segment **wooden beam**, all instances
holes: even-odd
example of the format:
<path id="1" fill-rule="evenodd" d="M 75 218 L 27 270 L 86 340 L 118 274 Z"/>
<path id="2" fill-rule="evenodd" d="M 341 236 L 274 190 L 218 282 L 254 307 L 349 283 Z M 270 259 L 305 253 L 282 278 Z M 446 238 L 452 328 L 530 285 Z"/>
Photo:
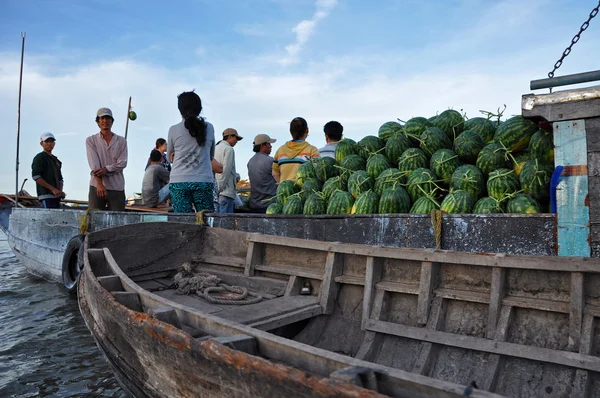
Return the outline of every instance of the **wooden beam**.
<path id="1" fill-rule="evenodd" d="M 571 274 L 571 290 L 570 294 L 571 300 L 569 319 L 570 328 L 569 329 L 569 336 L 568 349 L 572 351 L 578 351 L 579 348 L 582 330 L 583 312 L 583 308 L 585 304 L 584 285 L 584 273 L 575 272 Z"/>
<path id="2" fill-rule="evenodd" d="M 284 296 L 285 297 L 299 295 L 300 290 L 302 286 L 302 278 L 301 278 L 297 276 L 293 275 L 288 277 L 288 282 L 285 289 Z"/>
<path id="3" fill-rule="evenodd" d="M 380 321 L 368 320 L 366 329 L 375 332 L 390 334 L 395 336 L 441 344 L 454 347 L 463 348 L 467 347 L 471 350 L 486 352 L 537 361 L 551 363 L 582 369 L 600 372 L 600 358 L 588 355 L 523 345 L 513 343 L 492 341 L 487 339 L 438 331 L 431 331 L 421 328 Z"/>
<path id="4" fill-rule="evenodd" d="M 487 366 L 485 376 L 481 383 L 480 388 L 487 391 L 492 391 L 496 389 L 498 378 L 500 371 L 504 365 L 504 358 L 498 354 L 490 354 L 488 357 Z M 512 322 L 514 311 L 511 306 L 503 306 L 500 311 L 493 337 L 495 341 L 504 342 L 506 339 L 510 325 Z"/>
<path id="5" fill-rule="evenodd" d="M 377 378 L 373 369 L 365 367 L 353 366 L 341 369 L 334 372 L 329 375 L 330 379 L 338 380 L 342 382 L 354 385 L 377 392 L 378 388 Z"/>
<path id="6" fill-rule="evenodd" d="M 381 280 L 383 269 L 383 264 L 382 259 L 368 256 L 366 260 L 366 265 L 363 295 L 363 301 L 362 322 L 364 328 L 364 323 L 370 316 L 374 298 L 376 293 L 375 284 Z"/>
<path id="7" fill-rule="evenodd" d="M 263 263 L 264 253 L 264 244 L 250 241 L 248 245 L 247 253 L 244 266 L 244 276 L 254 276 L 255 272 L 255 265 Z"/>
<path id="8" fill-rule="evenodd" d="M 311 306 L 279 315 L 250 324 L 249 325 L 254 328 L 267 331 L 283 326 L 287 325 L 317 316 L 322 314 L 322 308 L 320 304 L 316 304 Z"/>
<path id="9" fill-rule="evenodd" d="M 366 323 L 365 319 L 361 328 L 366 331 L 360 347 L 355 356 L 355 358 L 373 362 L 375 356 L 379 353 L 384 336 L 379 333 L 372 332 L 365 329 Z M 371 312 L 371 319 L 375 320 L 379 320 L 386 311 L 388 309 L 385 301 L 386 291 L 382 290 L 376 290 Z"/>
<path id="10" fill-rule="evenodd" d="M 105 289 L 111 292 L 114 291 L 124 291 L 119 277 L 115 275 L 111 275 L 109 276 L 102 276 L 97 278 L 98 281 L 101 286 Z"/>
<path id="11" fill-rule="evenodd" d="M 133 292 L 112 292 L 113 296 L 115 297 L 116 301 L 128 308 L 134 311 L 139 312 L 143 312 L 143 308 L 138 294 Z"/>
<path id="12" fill-rule="evenodd" d="M 433 297 L 433 292 L 436 287 L 439 270 L 439 264 L 425 261 L 421 263 L 421 270 L 419 292 L 417 306 L 417 322 L 423 325 L 427 323 L 431 301 Z"/>
<path id="13" fill-rule="evenodd" d="M 332 252 L 328 252 L 325 267 L 325 272 L 321 286 L 321 290 L 319 294 L 321 305 L 323 309 L 323 314 L 332 314 L 339 287 L 339 284 L 335 282 L 335 277 L 341 275 L 343 272 L 343 254 Z"/>
<path id="14" fill-rule="evenodd" d="M 492 271 L 492 277 L 490 291 L 489 312 L 487 330 L 487 338 L 493 338 L 496 333 L 498 319 L 502 306 L 502 300 L 505 295 L 505 287 L 506 273 L 504 268 L 494 267 Z"/>
<path id="15" fill-rule="evenodd" d="M 282 266 L 274 265 L 261 265 L 255 265 L 255 270 L 277 274 L 292 276 L 296 276 L 308 279 L 323 280 L 324 276 L 322 274 L 309 270 L 281 265 Z"/>
<path id="16" fill-rule="evenodd" d="M 164 307 L 150 308 L 146 312 L 150 315 L 161 321 L 169 324 L 178 328 L 181 328 L 181 324 L 175 311 L 172 307 L 168 307 Z"/>
<path id="17" fill-rule="evenodd" d="M 579 354 L 590 355 L 592 351 L 595 327 L 595 320 L 593 316 L 585 315 L 582 322 L 582 333 L 579 348 Z M 571 395 L 575 397 L 585 397 L 589 396 L 590 382 L 591 377 L 588 370 L 577 369 L 574 380 Z"/>
<path id="18" fill-rule="evenodd" d="M 423 375 L 427 375 L 429 374 L 435 357 L 439 350 L 439 346 L 429 342 L 423 342 L 421 345 L 419 354 L 411 372 Z M 447 304 L 446 306 L 447 301 L 440 297 L 435 297 L 432 302 L 431 311 L 426 328 L 429 330 L 441 330 L 445 319 Z"/>

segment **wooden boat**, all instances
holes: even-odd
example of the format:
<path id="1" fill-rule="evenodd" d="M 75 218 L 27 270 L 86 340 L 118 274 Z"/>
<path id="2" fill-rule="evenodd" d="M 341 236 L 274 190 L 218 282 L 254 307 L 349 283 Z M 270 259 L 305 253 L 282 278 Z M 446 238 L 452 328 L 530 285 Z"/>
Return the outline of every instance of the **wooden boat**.
<path id="1" fill-rule="evenodd" d="M 474 253 L 427 249 L 383 247 L 316 241 L 250 233 L 179 223 L 146 223 L 106 229 L 89 234 L 86 239 L 83 271 L 78 290 L 80 313 L 121 384 L 136 397 L 196 396 L 201 397 L 306 397 L 313 396 L 476 397 L 506 396 L 528 397 L 598 397 L 600 389 L 599 329 L 596 318 L 600 316 L 600 260 L 587 258 Z M 230 285 L 242 286 L 263 297 L 261 302 L 245 305 L 215 304 L 195 294 L 177 295 L 174 277 L 186 262 Z"/>

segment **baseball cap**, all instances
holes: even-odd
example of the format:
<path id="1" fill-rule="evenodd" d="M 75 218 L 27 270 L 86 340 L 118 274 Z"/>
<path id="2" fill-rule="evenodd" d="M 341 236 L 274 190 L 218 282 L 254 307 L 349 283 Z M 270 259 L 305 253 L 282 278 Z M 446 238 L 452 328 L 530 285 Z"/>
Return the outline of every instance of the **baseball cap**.
<path id="1" fill-rule="evenodd" d="M 49 132 L 44 132 L 40 137 L 40 142 L 43 142 L 49 139 L 51 139 L 56 140 L 53 134 Z"/>
<path id="2" fill-rule="evenodd" d="M 258 134 L 254 139 L 253 145 L 260 145 L 264 143 L 272 143 L 276 142 L 276 139 L 274 139 L 270 138 L 267 134 Z"/>
<path id="3" fill-rule="evenodd" d="M 112 111 L 108 108 L 102 107 L 104 108 L 100 108 L 97 112 L 97 117 L 109 116 L 114 119 L 113 116 Z"/>
<path id="4" fill-rule="evenodd" d="M 233 135 L 237 137 L 237 139 L 241 141 L 244 138 L 240 136 L 239 136 L 236 130 L 232 128 L 228 128 L 223 131 L 223 138 L 225 138 L 228 136 Z"/>

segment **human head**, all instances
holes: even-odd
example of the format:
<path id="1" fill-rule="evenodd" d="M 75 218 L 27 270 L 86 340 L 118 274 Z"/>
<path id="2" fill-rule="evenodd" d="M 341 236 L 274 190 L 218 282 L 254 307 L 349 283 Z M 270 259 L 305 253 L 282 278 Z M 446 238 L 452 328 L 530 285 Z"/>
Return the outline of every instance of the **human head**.
<path id="1" fill-rule="evenodd" d="M 48 132 L 46 132 L 41 135 L 40 140 L 40 144 L 42 147 L 44 151 L 49 152 L 51 153 L 55 145 L 56 140 L 53 134 Z"/>
<path id="2" fill-rule="evenodd" d="M 159 151 L 155 149 L 151 151 L 150 157 L 150 161 L 156 163 L 160 162 L 162 159 L 162 153 Z"/>
<path id="3" fill-rule="evenodd" d="M 193 117 L 195 118 L 198 117 L 202 110 L 202 104 L 200 98 L 195 92 L 191 91 L 192 92 L 185 92 L 181 93 L 178 97 L 178 108 L 182 117 L 186 119 Z"/>
<path id="4" fill-rule="evenodd" d="M 112 112 L 109 108 L 103 107 L 104 108 L 100 108 L 97 112 L 96 121 L 97 124 L 99 122 L 101 118 L 108 117 L 110 118 L 112 122 L 114 122 L 114 118 Z"/>
<path id="5" fill-rule="evenodd" d="M 255 138 L 253 142 L 253 150 L 255 153 L 262 152 L 267 154 L 267 155 L 271 153 L 272 146 L 270 145 L 276 141 L 276 139 L 272 139 L 266 134 L 258 134 Z"/>
<path id="6" fill-rule="evenodd" d="M 291 121 L 290 126 L 290 132 L 294 140 L 301 140 L 305 139 L 308 134 L 308 127 L 307 123 L 305 119 L 301 117 L 296 117 Z"/>
<path id="7" fill-rule="evenodd" d="M 232 147 L 239 141 L 240 141 L 244 138 L 240 136 L 239 135 L 235 129 L 231 128 L 226 128 L 223 132 L 223 140 L 227 141 Z"/>
<path id="8" fill-rule="evenodd" d="M 343 133 L 343 127 L 339 122 L 335 121 L 331 121 L 327 123 L 326 123 L 324 127 L 324 131 L 325 135 L 329 138 L 330 141 L 335 142 L 340 141 L 342 137 Z"/>
<path id="9" fill-rule="evenodd" d="M 160 138 L 156 140 L 156 144 L 155 149 L 159 151 L 164 153 L 166 150 L 166 141 L 164 138 Z"/>

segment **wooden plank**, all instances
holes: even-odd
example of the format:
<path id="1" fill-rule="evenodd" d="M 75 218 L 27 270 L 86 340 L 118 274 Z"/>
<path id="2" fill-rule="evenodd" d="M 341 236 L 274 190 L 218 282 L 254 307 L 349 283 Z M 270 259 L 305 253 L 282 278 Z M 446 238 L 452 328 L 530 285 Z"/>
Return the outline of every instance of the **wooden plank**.
<path id="1" fill-rule="evenodd" d="M 488 358 L 485 376 L 480 387 L 481 389 L 489 391 L 495 391 L 500 371 L 504 365 L 504 358 L 498 354 L 490 354 Z M 512 322 L 514 312 L 511 306 L 503 306 L 500 311 L 499 317 L 497 321 L 496 328 L 493 338 L 496 341 L 504 342 L 506 339 L 510 325 Z"/>
<path id="2" fill-rule="evenodd" d="M 359 386 L 360 387 L 377 392 L 378 390 L 378 385 L 377 378 L 372 368 L 353 366 L 341 369 L 334 372 L 329 375 L 330 378 L 341 382 Z"/>
<path id="3" fill-rule="evenodd" d="M 570 304 L 569 325 L 570 323 L 568 349 L 572 351 L 578 351 L 582 332 L 583 308 L 585 304 L 584 283 L 584 273 L 571 273 L 571 290 L 570 294 L 571 300 Z"/>
<path id="4" fill-rule="evenodd" d="M 247 353 L 251 355 L 256 355 L 257 351 L 257 343 L 255 338 L 247 335 L 239 334 L 238 335 L 213 337 L 212 340 L 213 340 L 235 350 L 240 351 Z"/>
<path id="5" fill-rule="evenodd" d="M 431 301 L 433 297 L 433 292 L 436 287 L 439 270 L 439 264 L 426 261 L 421 263 L 421 270 L 419 292 L 417 306 L 417 322 L 423 325 L 427 323 Z"/>
<path id="6" fill-rule="evenodd" d="M 570 312 L 570 302 L 563 302 L 541 299 L 524 297 L 512 296 L 506 296 L 502 301 L 502 305 L 511 306 L 521 308 L 535 309 L 537 310 L 555 312 L 569 314 Z"/>
<path id="7" fill-rule="evenodd" d="M 130 309 L 137 312 L 143 312 L 143 308 L 138 294 L 131 292 L 112 292 L 113 296 L 115 297 L 116 301 Z"/>
<path id="8" fill-rule="evenodd" d="M 371 311 L 376 291 L 375 284 L 379 282 L 382 276 L 383 268 L 383 264 L 380 258 L 371 257 L 369 256 L 366 260 L 365 277 L 364 281 L 363 300 L 362 323 L 363 327 L 366 320 L 370 318 Z"/>
<path id="9" fill-rule="evenodd" d="M 247 305 L 227 306 L 226 309 L 218 313 L 218 316 L 224 319 L 228 319 L 239 323 L 246 324 L 256 323 L 308 307 L 312 306 L 319 303 L 319 299 L 315 296 L 302 296 L 283 297 L 270 300 L 264 300 L 255 304 Z"/>
<path id="10" fill-rule="evenodd" d="M 114 275 L 109 275 L 111 276 L 107 276 L 97 277 L 98 281 L 103 288 L 109 291 L 124 291 L 123 287 L 122 287 L 120 278 L 118 276 Z"/>
<path id="11" fill-rule="evenodd" d="M 579 347 L 579 353 L 582 354 L 588 355 L 592 353 L 593 340 L 593 336 L 595 325 L 594 317 L 589 315 L 584 315 L 582 323 L 582 334 Z M 590 375 L 588 370 L 577 369 L 573 382 L 573 386 L 571 396 L 576 397 L 588 397 L 590 392 Z"/>
<path id="12" fill-rule="evenodd" d="M 288 282 L 286 285 L 285 291 L 284 293 L 284 297 L 299 295 L 301 287 L 302 287 L 302 279 L 294 275 L 290 276 L 289 277 Z"/>
<path id="13" fill-rule="evenodd" d="M 315 304 L 298 310 L 292 311 L 250 324 L 248 325 L 254 328 L 267 331 L 272 330 L 279 327 L 284 326 L 320 315 L 322 314 L 322 308 L 319 304 Z"/>
<path id="14" fill-rule="evenodd" d="M 401 283 L 386 281 L 380 281 L 375 284 L 375 290 L 381 290 L 398 293 L 418 295 L 419 291 L 419 285 L 413 284 L 409 284 Z"/>
<path id="15" fill-rule="evenodd" d="M 434 363 L 434 359 L 439 350 L 439 346 L 429 342 L 423 342 L 421 345 L 419 354 L 411 372 L 423 375 L 428 375 L 431 369 L 431 365 Z M 435 297 L 432 302 L 431 315 L 428 320 L 426 328 L 429 330 L 440 330 L 444 323 L 447 305 L 446 304 L 446 300 L 440 297 Z"/>
<path id="16" fill-rule="evenodd" d="M 343 268 L 344 258 L 342 254 L 333 252 L 329 252 L 326 259 L 325 272 L 319 295 L 321 305 L 323 309 L 323 314 L 332 314 L 340 284 L 335 282 L 335 277 L 341 275 L 343 272 Z"/>
<path id="17" fill-rule="evenodd" d="M 202 263 L 211 264 L 222 265 L 240 268 L 245 268 L 245 260 L 237 257 L 221 256 L 206 255 L 202 255 L 193 259 L 194 263 Z"/>
<path id="18" fill-rule="evenodd" d="M 272 265 L 261 265 L 255 265 L 255 270 L 272 273 L 286 275 L 291 276 L 295 276 L 308 279 L 323 280 L 323 275 L 313 271 L 281 265 L 282 266 Z"/>
<path id="19" fill-rule="evenodd" d="M 373 361 L 379 352 L 384 338 L 381 334 L 366 330 L 366 320 L 364 320 L 361 329 L 366 331 L 360 347 L 355 356 L 355 358 L 371 362 Z M 372 320 L 379 320 L 382 315 L 386 310 L 386 304 L 384 300 L 386 295 L 386 290 L 376 290 L 371 313 Z"/>
<path id="20" fill-rule="evenodd" d="M 473 350 L 550 363 L 600 372 L 600 358 L 588 355 L 523 345 L 513 343 L 492 341 L 487 339 L 444 332 L 427 330 L 422 328 L 406 326 L 388 322 L 368 320 L 366 329 L 371 331 L 389 334 L 401 337 Z"/>
<path id="21" fill-rule="evenodd" d="M 487 330 L 486 334 L 488 338 L 493 338 L 496 332 L 497 324 L 498 319 L 502 305 L 502 300 L 505 295 L 505 286 L 506 276 L 505 269 L 497 267 L 494 267 L 492 271 L 492 277 L 490 290 L 489 309 Z"/>
<path id="22" fill-rule="evenodd" d="M 172 307 L 165 306 L 165 307 L 148 308 L 146 312 L 150 315 L 161 321 L 169 324 L 178 328 L 182 328 L 180 322 L 176 312 Z"/>
<path id="23" fill-rule="evenodd" d="M 600 106 L 600 99 L 598 94 L 599 90 L 598 86 L 592 86 L 579 89 L 565 90 L 547 94 L 531 94 L 523 95 L 522 100 L 522 116 L 529 118 L 542 118 L 550 122 L 594 117 L 598 117 Z"/>
<path id="24" fill-rule="evenodd" d="M 347 275 L 341 275 L 334 278 L 334 279 L 336 283 L 347 284 L 355 285 L 360 286 L 364 286 L 365 282 L 364 278 L 360 277 L 353 276 Z"/>
<path id="25" fill-rule="evenodd" d="M 244 275 L 247 276 L 254 276 L 255 270 L 255 265 L 263 263 L 264 253 L 264 244 L 259 243 L 250 241 L 248 245 L 247 255 L 245 260 Z"/>
<path id="26" fill-rule="evenodd" d="M 472 291 L 455 289 L 443 288 L 439 288 L 434 291 L 434 295 L 442 298 L 456 300 L 486 304 L 488 305 L 490 297 L 488 293 L 477 291 Z"/>
<path id="27" fill-rule="evenodd" d="M 426 261 L 450 264 L 476 265 L 490 267 L 497 267 L 517 269 L 527 269 L 548 271 L 581 272 L 600 273 L 600 259 L 584 257 L 532 256 L 506 254 L 498 257 L 497 253 L 475 253 L 444 250 L 436 250 L 416 248 L 404 248 L 362 245 L 328 242 L 322 242 L 302 239 L 268 235 L 257 235 L 249 236 L 248 240 L 274 245 L 291 246 L 303 249 L 367 256 L 417 261 L 419 262 Z"/>

